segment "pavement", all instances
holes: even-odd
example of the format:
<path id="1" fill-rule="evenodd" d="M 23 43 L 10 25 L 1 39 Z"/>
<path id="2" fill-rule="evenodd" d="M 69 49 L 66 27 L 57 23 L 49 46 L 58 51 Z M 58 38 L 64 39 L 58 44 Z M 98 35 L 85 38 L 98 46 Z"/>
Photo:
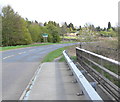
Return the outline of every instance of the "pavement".
<path id="1" fill-rule="evenodd" d="M 80 93 L 81 94 L 82 92 L 78 84 L 79 83 L 75 83 L 72 81 L 76 80 L 74 78 L 74 76 L 71 76 L 71 72 L 72 71 L 68 70 L 68 67 L 65 62 L 47 62 L 49 63 L 44 63 L 42 64 L 39 72 L 36 78 L 35 82 L 32 87 L 29 93 L 25 99 L 26 100 L 84 100 L 86 99 L 84 95 L 76 95 Z"/>
<path id="2" fill-rule="evenodd" d="M 63 44 L 47 45 L 43 46 L 31 47 L 17 49 L 6 51 L 0 52 L 1 57 L 2 61 L 0 63 L 2 62 L 2 69 L 0 70 L 2 75 L 2 99 L 5 100 L 18 100 L 27 86 L 29 82 L 33 76 L 42 60 L 46 54 L 47 55 L 50 52 L 55 50 L 59 48 L 61 48 L 67 46 L 78 44 L 78 43 L 70 43 L 68 44 Z"/>

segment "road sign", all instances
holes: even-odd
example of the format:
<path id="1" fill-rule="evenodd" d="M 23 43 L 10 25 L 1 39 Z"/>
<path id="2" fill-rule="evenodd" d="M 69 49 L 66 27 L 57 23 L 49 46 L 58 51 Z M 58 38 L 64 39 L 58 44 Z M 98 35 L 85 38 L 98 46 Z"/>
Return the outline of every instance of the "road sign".
<path id="1" fill-rule="evenodd" d="M 48 35 L 49 34 L 45 33 L 41 35 L 44 37 L 48 37 Z"/>

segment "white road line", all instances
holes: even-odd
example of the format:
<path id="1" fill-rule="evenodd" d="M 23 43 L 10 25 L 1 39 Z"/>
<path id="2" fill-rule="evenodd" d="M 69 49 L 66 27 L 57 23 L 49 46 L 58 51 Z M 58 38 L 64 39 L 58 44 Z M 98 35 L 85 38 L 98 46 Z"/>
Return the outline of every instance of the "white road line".
<path id="1" fill-rule="evenodd" d="M 5 59 L 6 59 L 10 57 L 13 57 L 15 55 L 11 55 L 6 57 L 2 58 Z"/>
<path id="2" fill-rule="evenodd" d="M 20 54 L 27 53 L 25 52 L 19 52 L 21 53 L 17 53 Z"/>

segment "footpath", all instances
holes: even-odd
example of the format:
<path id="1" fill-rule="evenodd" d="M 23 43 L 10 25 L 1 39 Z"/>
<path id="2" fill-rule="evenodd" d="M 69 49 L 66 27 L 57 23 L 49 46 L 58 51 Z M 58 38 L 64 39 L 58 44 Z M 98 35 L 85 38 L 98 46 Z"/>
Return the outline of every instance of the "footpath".
<path id="1" fill-rule="evenodd" d="M 55 62 L 49 62 L 43 63 L 41 64 L 39 70 L 38 68 L 37 74 L 36 74 L 34 79 L 32 79 L 33 84 L 32 82 L 31 88 L 27 89 L 29 91 L 24 95 L 23 93 L 24 99 L 23 97 L 20 99 L 27 100 L 87 100 L 87 97 L 83 94 L 81 86 L 80 86 L 78 82 L 77 84 L 74 76 L 73 76 L 71 71 L 68 66 L 65 62 L 58 62 L 59 58 L 58 58 L 53 61 Z M 107 100 L 111 100 L 110 96 L 100 89 L 99 84 L 97 85 L 96 86 L 96 91 L 100 96 L 102 99 Z M 85 74 L 85 76 L 89 82 L 93 82 L 89 75 Z"/>
<path id="2" fill-rule="evenodd" d="M 65 62 L 46 62 L 48 63 L 43 63 L 41 66 L 41 68 L 39 74 L 38 74 L 35 82 L 28 96 L 27 95 L 27 100 L 86 100 L 85 96 L 84 95 L 80 95 L 82 92 L 78 84 L 79 83 L 74 83 L 74 79 L 75 80 L 73 76 L 71 76 L 71 72 L 68 68 L 68 67 Z"/>

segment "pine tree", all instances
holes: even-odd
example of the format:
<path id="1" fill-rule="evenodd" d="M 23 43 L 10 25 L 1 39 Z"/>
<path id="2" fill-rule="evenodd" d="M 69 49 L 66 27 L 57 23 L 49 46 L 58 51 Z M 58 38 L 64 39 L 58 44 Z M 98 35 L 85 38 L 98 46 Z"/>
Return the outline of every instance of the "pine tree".
<path id="1" fill-rule="evenodd" d="M 111 24 L 112 23 L 108 22 L 108 26 L 107 30 L 109 30 L 111 28 Z"/>
<path id="2" fill-rule="evenodd" d="M 47 24 L 47 22 L 45 22 L 44 25 L 45 27 Z"/>

